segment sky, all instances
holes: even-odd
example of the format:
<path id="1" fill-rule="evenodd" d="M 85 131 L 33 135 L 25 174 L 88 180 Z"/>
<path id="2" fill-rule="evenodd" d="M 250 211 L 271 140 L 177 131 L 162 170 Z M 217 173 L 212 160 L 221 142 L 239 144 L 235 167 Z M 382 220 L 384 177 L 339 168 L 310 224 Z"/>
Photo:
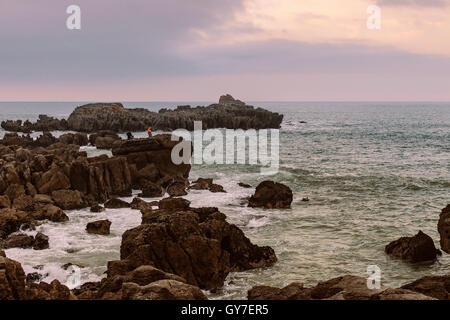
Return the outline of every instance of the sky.
<path id="1" fill-rule="evenodd" d="M 450 101 L 450 0 L 147 0 L 0 0 L 0 101 L 216 101 L 221 94 L 228 93 L 242 100 L 253 101 Z M 66 11 L 69 5 L 78 5 L 81 10 L 81 30 L 68 30 L 66 22 L 70 15 Z M 374 4 L 381 9 L 380 29 L 369 29 L 366 22 L 372 14 L 366 10 Z"/>

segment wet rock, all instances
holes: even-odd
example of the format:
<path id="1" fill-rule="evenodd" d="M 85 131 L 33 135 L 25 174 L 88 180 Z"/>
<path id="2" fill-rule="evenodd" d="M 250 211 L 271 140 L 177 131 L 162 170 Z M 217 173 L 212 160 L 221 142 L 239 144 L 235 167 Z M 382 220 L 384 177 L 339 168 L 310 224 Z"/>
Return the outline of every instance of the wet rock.
<path id="1" fill-rule="evenodd" d="M 37 194 L 33 197 L 34 202 L 40 204 L 54 204 L 54 202 L 51 196 L 42 194 Z"/>
<path id="2" fill-rule="evenodd" d="M 244 188 L 252 188 L 252 186 L 248 184 L 241 182 L 239 182 L 238 185 Z"/>
<path id="3" fill-rule="evenodd" d="M 152 210 L 152 204 L 143 200 L 139 198 L 135 197 L 131 203 L 131 208 L 135 210 Z M 157 203 L 156 204 L 157 206 Z"/>
<path id="4" fill-rule="evenodd" d="M 84 268 L 86 267 L 78 264 L 69 263 L 67 263 L 63 265 L 60 267 L 64 270 L 68 270 L 71 267 L 76 267 L 82 269 L 80 268 Z"/>
<path id="5" fill-rule="evenodd" d="M 159 209 L 163 209 L 174 210 L 178 209 L 183 210 L 189 208 L 190 202 L 187 200 L 183 198 L 166 198 L 159 201 L 158 204 Z"/>
<path id="6" fill-rule="evenodd" d="M 440 251 L 436 249 L 433 240 L 429 236 L 425 234 L 420 230 L 419 233 L 413 237 L 403 237 L 399 239 L 388 244 L 385 248 L 385 252 L 390 255 L 397 258 L 413 263 L 419 262 L 430 261 L 435 260 Z"/>
<path id="7" fill-rule="evenodd" d="M 57 280 L 54 280 L 49 284 L 44 282 L 40 282 L 39 284 L 32 282 L 28 285 L 27 283 L 26 294 L 28 300 L 73 300 L 77 298 L 71 293 L 68 287 L 62 284 Z"/>
<path id="8" fill-rule="evenodd" d="M 12 235 L 5 240 L 4 240 L 2 244 L 0 241 L 0 245 L 3 249 L 16 248 L 31 248 L 33 245 L 34 241 L 34 237 L 26 235 L 27 234 L 18 234 L 16 235 Z"/>
<path id="9" fill-rule="evenodd" d="M 174 280 L 160 280 L 151 283 L 145 286 L 140 286 L 134 283 L 124 283 L 122 289 L 122 299 L 127 300 L 207 300 L 207 298 L 201 290 L 197 287 Z"/>
<path id="10" fill-rule="evenodd" d="M 30 222 L 30 218 L 27 213 L 15 209 L 11 209 L 5 208 L 7 209 L 0 209 L 0 239 L 5 238 L 12 233 L 19 231 L 21 225 Z"/>
<path id="11" fill-rule="evenodd" d="M 433 298 L 413 291 L 400 288 L 396 289 L 388 288 L 382 292 L 371 296 L 371 300 L 396 300 L 394 301 L 403 300 L 410 300 L 408 301 L 417 300 L 437 300 Z"/>
<path id="12" fill-rule="evenodd" d="M 141 193 L 137 196 L 141 197 L 152 198 L 156 197 L 160 197 L 164 195 L 164 189 L 160 186 L 156 184 L 151 182 L 147 182 L 143 188 Z"/>
<path id="13" fill-rule="evenodd" d="M 188 188 L 195 190 L 208 190 L 215 193 L 216 192 L 226 192 L 221 185 L 215 184 L 213 183 L 213 179 L 209 178 L 199 178 Z"/>
<path id="14" fill-rule="evenodd" d="M 100 221 L 96 221 L 88 223 L 86 227 L 86 231 L 91 234 L 105 235 L 109 235 L 110 234 L 110 230 L 111 222 L 108 220 L 98 220 Z"/>
<path id="15" fill-rule="evenodd" d="M 109 200 L 104 204 L 105 209 L 106 208 L 111 209 L 125 208 L 129 208 L 131 207 L 130 203 L 127 202 L 123 200 L 117 198 L 113 198 Z"/>
<path id="16" fill-rule="evenodd" d="M 99 213 L 105 211 L 105 208 L 97 204 L 98 205 L 95 205 L 90 208 L 90 212 Z"/>
<path id="17" fill-rule="evenodd" d="M 87 203 L 84 201 L 83 196 L 81 192 L 77 190 L 58 190 L 52 192 L 52 197 L 56 204 L 58 206 L 64 210 L 71 210 L 80 209 L 86 207 Z"/>
<path id="18" fill-rule="evenodd" d="M 445 275 L 441 276 L 426 276 L 406 285 L 402 286 L 402 288 L 414 291 L 436 299 L 443 300 L 450 300 L 450 275 Z"/>
<path id="19" fill-rule="evenodd" d="M 249 207 L 263 207 L 268 209 L 283 208 L 289 208 L 292 202 L 293 198 L 292 190 L 288 186 L 278 183 L 271 181 L 262 181 L 256 188 L 255 193 L 249 200 Z"/>
<path id="20" fill-rule="evenodd" d="M 26 275 L 26 283 L 35 282 L 37 282 L 41 280 L 44 276 L 41 274 L 37 272 L 33 272 Z"/>
<path id="21" fill-rule="evenodd" d="M 33 219 L 38 220 L 48 220 L 54 222 L 64 222 L 69 221 L 69 217 L 66 215 L 62 209 L 52 204 L 45 204 L 47 205 L 43 205 L 35 206 L 35 210 L 32 213 L 32 215 Z"/>
<path id="22" fill-rule="evenodd" d="M 172 197 L 176 197 L 180 196 L 187 195 L 185 183 L 181 182 L 177 182 L 173 183 L 167 187 L 167 193 Z"/>
<path id="23" fill-rule="evenodd" d="M 447 253 L 450 253 L 450 204 L 449 204 L 441 211 L 438 226 L 438 231 L 440 235 L 440 241 L 441 249 Z"/>
<path id="24" fill-rule="evenodd" d="M 69 179 L 60 167 L 54 166 L 48 171 L 39 176 L 35 176 L 35 184 L 39 193 L 44 194 L 49 194 L 54 191 L 59 190 L 69 189 L 71 186 Z"/>
<path id="25" fill-rule="evenodd" d="M 248 291 L 248 300 L 284 300 L 288 299 L 293 300 L 321 300 L 325 299 L 330 300 L 370 300 L 371 297 L 382 292 L 389 288 L 382 286 L 378 289 L 369 289 L 367 285 L 367 279 L 361 277 L 346 275 L 322 282 L 314 287 L 308 288 L 304 288 L 302 284 L 294 283 L 281 289 L 264 286 L 257 286 Z"/>
<path id="26" fill-rule="evenodd" d="M 87 145 L 89 141 L 86 133 L 67 133 L 62 135 L 61 135 L 58 140 L 60 142 L 66 144 L 74 144 L 79 146 L 83 146 Z"/>
<path id="27" fill-rule="evenodd" d="M 34 250 L 41 250 L 48 249 L 49 247 L 49 237 L 44 234 L 40 232 L 38 232 L 34 238 L 33 247 Z"/>
<path id="28" fill-rule="evenodd" d="M 143 212 L 142 225 L 127 231 L 123 234 L 121 249 L 121 262 L 115 264 L 115 269 L 131 270 L 141 265 L 151 265 L 166 272 L 170 272 L 186 279 L 187 283 L 205 289 L 213 289 L 223 286 L 224 280 L 230 271 L 242 271 L 271 265 L 277 261 L 274 251 L 269 247 L 259 247 L 251 243 L 239 228 L 226 222 L 226 217 L 215 208 L 199 208 L 197 209 L 162 209 Z M 173 203 L 176 198 L 169 198 Z"/>
<path id="29" fill-rule="evenodd" d="M 25 298 L 25 281 L 26 277 L 24 272 L 20 263 L 9 259 L 3 256 L 0 256 L 0 300 L 17 300 Z"/>

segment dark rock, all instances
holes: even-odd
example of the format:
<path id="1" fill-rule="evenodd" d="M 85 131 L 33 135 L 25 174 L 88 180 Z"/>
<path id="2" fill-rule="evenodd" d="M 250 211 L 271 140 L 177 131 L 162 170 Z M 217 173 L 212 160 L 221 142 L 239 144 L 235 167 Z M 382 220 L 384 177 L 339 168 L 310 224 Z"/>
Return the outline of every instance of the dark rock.
<path id="1" fill-rule="evenodd" d="M 113 198 L 109 200 L 104 204 L 105 209 L 106 208 L 111 209 L 125 208 L 129 208 L 131 207 L 130 203 L 127 202 L 123 200 L 117 198 Z"/>
<path id="2" fill-rule="evenodd" d="M 42 205 L 36 206 L 35 204 L 35 209 L 32 213 L 32 215 L 33 219 L 38 220 L 48 220 L 54 222 L 64 222 L 69 221 L 69 217 L 66 215 L 62 209 L 52 204 L 45 204 L 47 205 Z"/>
<path id="3" fill-rule="evenodd" d="M 190 202 L 187 200 L 183 198 L 166 198 L 159 201 L 158 204 L 159 209 L 161 209 L 174 210 L 179 209 L 183 210 L 189 208 Z"/>
<path id="4" fill-rule="evenodd" d="M 105 211 L 105 208 L 97 204 L 97 205 L 92 206 L 90 209 L 91 212 L 98 213 Z"/>
<path id="5" fill-rule="evenodd" d="M 281 208 L 289 208 L 292 202 L 293 198 L 292 190 L 288 186 L 278 183 L 271 181 L 262 181 L 256 188 L 255 193 L 249 200 L 249 207 L 263 207 L 268 209 Z"/>
<path id="6" fill-rule="evenodd" d="M 38 232 L 34 238 L 33 247 L 34 250 L 41 250 L 48 249 L 49 247 L 49 237 L 44 234 L 40 232 Z"/>
<path id="7" fill-rule="evenodd" d="M 141 199 L 136 197 L 133 200 L 131 203 L 131 208 L 137 210 L 152 210 L 152 204 Z M 156 204 L 157 206 L 157 201 Z"/>
<path id="8" fill-rule="evenodd" d="M 186 189 L 186 185 L 182 182 L 175 182 L 168 186 L 167 191 L 168 195 L 172 197 L 176 197 L 180 196 L 187 195 Z"/>
<path id="9" fill-rule="evenodd" d="M 248 184 L 241 182 L 239 182 L 238 185 L 244 188 L 252 188 L 252 186 Z"/>
<path id="10" fill-rule="evenodd" d="M 213 183 L 213 179 L 209 178 L 199 178 L 188 188 L 195 190 L 208 190 L 215 193 L 216 192 L 226 192 L 221 185 L 215 184 Z"/>
<path id="11" fill-rule="evenodd" d="M 0 243 L 0 245 L 3 249 L 16 248 L 29 248 L 33 247 L 34 237 L 26 235 L 27 234 L 18 234 L 16 235 L 12 235 L 6 239 L 3 243 Z"/>
<path id="12" fill-rule="evenodd" d="M 151 283 L 145 286 L 140 286 L 134 283 L 124 283 L 122 287 L 122 299 L 127 300 L 207 300 L 207 298 L 201 290 L 197 287 L 174 280 L 160 280 Z"/>
<path id="13" fill-rule="evenodd" d="M 438 231 L 440 235 L 440 241 L 441 249 L 447 253 L 450 253 L 450 204 L 448 204 L 441 212 L 438 224 Z"/>
<path id="14" fill-rule="evenodd" d="M 425 234 L 420 230 L 419 233 L 413 237 L 403 237 L 397 240 L 392 242 L 385 247 L 385 252 L 390 255 L 412 263 L 427 261 L 431 261 L 436 259 L 437 254 L 440 254 L 440 251 L 436 249 L 433 240 L 429 236 Z"/>
<path id="15" fill-rule="evenodd" d="M 143 188 L 141 193 L 137 196 L 141 197 L 145 197 L 149 198 L 160 197 L 164 195 L 164 189 L 160 186 L 156 184 L 151 182 L 147 182 Z"/>
<path id="16" fill-rule="evenodd" d="M 8 197 L 9 196 L 4 195 L 0 195 L 0 209 L 6 208 L 10 208 L 11 207 L 11 203 Z"/>
<path id="17" fill-rule="evenodd" d="M 182 277 L 190 284 L 205 289 L 214 289 L 222 286 L 225 279 L 230 271 L 242 271 L 271 265 L 277 261 L 274 251 L 269 247 L 259 247 L 251 243 L 239 228 L 226 222 L 226 217 L 215 208 L 201 208 L 197 209 L 166 209 L 143 211 L 142 225 L 123 233 L 121 249 L 121 261 L 112 265 L 108 265 L 108 274 L 112 273 L 109 268 L 125 271 L 130 270 L 142 265 L 151 265 L 166 272 L 172 273 Z M 172 207 L 176 199 L 181 202 L 185 199 L 178 198 L 170 198 Z"/>
<path id="18" fill-rule="evenodd" d="M 139 131 L 145 131 L 150 124 L 154 124 L 160 119 L 157 129 L 164 130 L 171 130 L 181 128 L 193 130 L 194 126 L 194 121 L 202 121 L 204 129 L 217 128 L 240 129 L 248 129 L 279 128 L 284 116 L 259 108 L 255 108 L 235 99 L 229 95 L 220 97 L 219 104 L 214 104 L 207 107 L 201 107 L 191 108 L 187 106 L 182 106 L 174 110 L 161 109 L 159 114 L 142 108 L 134 109 L 126 109 L 121 103 L 102 103 L 90 104 L 78 107 L 74 110 L 67 120 L 69 129 L 74 131 L 87 132 L 94 132 L 98 130 L 111 130 L 116 132 Z"/>
<path id="19" fill-rule="evenodd" d="M 450 300 L 450 275 L 444 275 L 442 276 L 426 276 L 411 283 L 402 286 L 402 288 L 410 290 L 441 300 Z"/>
<path id="20" fill-rule="evenodd" d="M 21 225 L 30 222 L 30 218 L 27 213 L 15 209 L 11 209 L 5 208 L 7 209 L 0 209 L 0 239 L 5 238 L 12 233 L 19 231 Z"/>
<path id="21" fill-rule="evenodd" d="M 18 300 L 25 299 L 25 281 L 26 277 L 24 272 L 20 263 L 0 255 L 0 300 Z"/>
<path id="22" fill-rule="evenodd" d="M 58 140 L 60 142 L 66 144 L 74 144 L 79 146 L 83 146 L 87 145 L 89 141 L 86 133 L 67 133 L 62 135 L 61 135 Z"/>
<path id="23" fill-rule="evenodd" d="M 91 222 L 87 224 L 86 229 L 88 233 L 93 234 L 104 235 L 108 235 L 110 234 L 110 230 L 111 222 L 108 220 L 98 220 L 100 221 Z"/>
<path id="24" fill-rule="evenodd" d="M 88 204 L 84 201 L 83 196 L 81 192 L 77 190 L 58 190 L 52 192 L 52 197 L 56 204 L 58 206 L 64 210 L 70 210 L 85 208 Z"/>

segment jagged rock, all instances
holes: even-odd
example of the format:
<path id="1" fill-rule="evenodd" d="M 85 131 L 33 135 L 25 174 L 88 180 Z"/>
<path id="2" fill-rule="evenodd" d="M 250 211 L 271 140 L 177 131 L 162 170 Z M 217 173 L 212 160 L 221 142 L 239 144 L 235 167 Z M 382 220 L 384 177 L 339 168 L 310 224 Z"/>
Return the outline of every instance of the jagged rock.
<path id="1" fill-rule="evenodd" d="M 17 300 L 25 298 L 25 281 L 26 277 L 24 272 L 20 263 L 0 255 L 0 300 Z"/>
<path id="2" fill-rule="evenodd" d="M 98 220 L 100 221 L 96 221 L 88 223 L 86 227 L 86 231 L 91 234 L 105 235 L 109 235 L 110 234 L 110 230 L 111 222 L 108 220 Z"/>
<path id="3" fill-rule="evenodd" d="M 441 300 L 450 300 L 450 275 L 444 275 L 442 276 L 426 276 L 406 285 L 401 288 L 410 290 Z"/>
<path id="4" fill-rule="evenodd" d="M 5 249 L 14 248 L 29 248 L 33 247 L 34 237 L 26 235 L 27 234 L 18 234 L 16 235 L 12 235 L 6 239 L 3 243 L 0 243 L 0 246 Z"/>
<path id="5" fill-rule="evenodd" d="M 226 217 L 215 208 L 198 208 L 200 209 L 172 210 L 161 210 L 143 211 L 142 225 L 123 233 L 121 249 L 121 261 L 115 264 L 114 269 L 131 270 L 141 265 L 151 265 L 157 268 L 180 276 L 185 279 L 188 283 L 204 289 L 214 289 L 222 286 L 225 279 L 230 271 L 242 271 L 271 265 L 277 261 L 274 251 L 269 247 L 259 247 L 251 243 L 239 228 L 226 222 Z M 173 202 L 177 198 L 169 200 Z M 108 268 L 112 267 L 109 263 Z"/>
<path id="6" fill-rule="evenodd" d="M 448 204 L 441 212 L 438 224 L 438 231 L 440 235 L 440 241 L 441 249 L 447 253 L 450 253 L 450 204 Z"/>
<path id="7" fill-rule="evenodd" d="M 36 176 L 35 180 L 35 184 L 39 193 L 44 194 L 49 194 L 54 191 L 59 190 L 70 189 L 71 185 L 69 178 L 65 174 L 62 169 L 55 166 L 48 171 L 44 173 L 40 177 Z"/>
<path id="8" fill-rule="evenodd" d="M 77 298 L 71 293 L 68 287 L 62 284 L 57 280 L 53 280 L 50 284 L 44 282 L 40 282 L 39 284 L 32 282 L 27 284 L 26 293 L 26 299 L 31 300 L 73 300 Z"/>
<path id="9" fill-rule="evenodd" d="M 176 197 L 180 196 L 187 195 L 186 189 L 186 185 L 182 182 L 176 182 L 174 183 L 173 183 L 167 187 L 167 193 L 172 197 Z"/>
<path id="10" fill-rule="evenodd" d="M 267 286 L 256 286 L 249 290 L 247 296 L 249 300 L 309 300 L 309 296 L 305 293 L 305 289 L 303 285 L 295 282 L 281 289 L 273 287 Z"/>
<path id="11" fill-rule="evenodd" d="M 70 210 L 85 208 L 88 204 L 84 201 L 83 196 L 81 192 L 77 190 L 58 190 L 52 192 L 52 197 L 56 204 L 58 206 L 64 210 Z"/>
<path id="12" fill-rule="evenodd" d="M 64 270 L 68 270 L 69 268 L 74 266 L 81 269 L 81 268 L 85 268 L 86 267 L 78 264 L 69 263 L 67 263 L 63 265 L 60 267 Z"/>
<path id="13" fill-rule="evenodd" d="M 105 209 L 106 208 L 111 209 L 126 208 L 130 208 L 131 206 L 131 204 L 123 200 L 116 198 L 114 198 L 109 200 L 104 204 Z"/>
<path id="14" fill-rule="evenodd" d="M 137 210 L 152 210 L 152 206 L 151 203 L 145 201 L 139 198 L 135 197 L 132 201 L 131 204 L 131 208 Z"/>
<path id="15" fill-rule="evenodd" d="M 12 121 L 10 120 L 2 121 L 1 126 L 3 128 L 7 131 L 20 132 L 29 133 L 33 131 L 54 131 L 58 130 L 60 131 L 64 131 L 68 129 L 67 125 L 67 121 L 64 119 L 58 119 L 44 115 L 39 115 L 38 120 L 34 123 L 32 123 L 28 120 L 22 123 L 22 120 Z"/>
<path id="16" fill-rule="evenodd" d="M 26 195 L 22 195 L 14 199 L 12 206 L 12 208 L 23 211 L 30 211 L 34 210 L 34 204 L 33 197 Z"/>
<path id="17" fill-rule="evenodd" d="M 43 204 L 54 204 L 54 202 L 51 196 L 43 194 L 35 194 L 33 198 L 34 203 Z"/>
<path id="18" fill-rule="evenodd" d="M 122 287 L 122 299 L 127 300 L 207 300 L 207 298 L 201 290 L 197 287 L 174 280 L 160 280 L 151 283 L 145 286 L 140 286 L 134 283 L 124 283 Z"/>
<path id="19" fill-rule="evenodd" d="M 395 257 L 412 263 L 435 260 L 437 255 L 442 253 L 436 249 L 433 240 L 429 236 L 425 234 L 420 230 L 419 233 L 413 237 L 403 237 L 399 239 L 388 244 L 385 248 L 386 253 Z"/>
<path id="20" fill-rule="evenodd" d="M 49 247 L 49 237 L 44 234 L 40 232 L 38 232 L 34 238 L 33 247 L 34 250 L 41 250 L 48 249 Z"/>
<path id="21" fill-rule="evenodd" d="M 97 213 L 105 211 L 105 208 L 97 204 L 97 205 L 92 206 L 90 209 L 91 212 Z"/>
<path id="22" fill-rule="evenodd" d="M 79 146 L 83 146 L 87 145 L 89 141 L 86 133 L 67 133 L 62 135 L 61 135 L 58 140 L 60 142 L 66 144 L 74 144 Z"/>
<path id="23" fill-rule="evenodd" d="M 122 139 L 115 132 L 111 131 L 101 131 L 99 132 L 91 135 L 89 141 L 90 139 L 91 144 L 96 146 L 98 150 L 99 149 L 112 149 L 113 146 L 116 141 L 120 141 Z"/>
<path id="24" fill-rule="evenodd" d="M 43 204 L 45 205 L 41 205 L 35 206 L 35 210 L 32 213 L 32 217 L 36 220 L 48 220 L 54 222 L 64 222 L 69 221 L 69 217 L 66 215 L 62 209 L 52 204 Z"/>
<path id="25" fill-rule="evenodd" d="M 151 182 L 147 182 L 143 188 L 142 187 L 142 192 L 137 196 L 141 197 L 152 198 L 156 197 L 160 197 L 164 195 L 164 189 L 160 186 L 156 184 Z"/>
<path id="26" fill-rule="evenodd" d="M 213 179 L 209 178 L 199 178 L 188 188 L 195 190 L 208 190 L 215 193 L 218 192 L 226 192 L 221 185 L 215 184 L 213 183 Z"/>
<path id="27" fill-rule="evenodd" d="M 255 193 L 249 200 L 249 207 L 263 207 L 268 209 L 281 208 L 289 208 L 292 202 L 293 198 L 292 190 L 288 186 L 278 183 L 271 181 L 262 181 L 256 188 Z"/>
<path id="28" fill-rule="evenodd" d="M 30 222 L 30 218 L 27 213 L 13 209 L 5 208 L 7 209 L 0 209 L 0 238 L 6 238 L 10 234 L 19 231 L 21 225 L 25 223 Z"/>

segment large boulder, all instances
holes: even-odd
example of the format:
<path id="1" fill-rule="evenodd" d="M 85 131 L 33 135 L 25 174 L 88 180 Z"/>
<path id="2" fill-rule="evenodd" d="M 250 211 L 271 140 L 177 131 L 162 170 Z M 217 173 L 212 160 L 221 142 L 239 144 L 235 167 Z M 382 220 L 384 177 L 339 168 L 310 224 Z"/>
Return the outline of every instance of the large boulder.
<path id="1" fill-rule="evenodd" d="M 49 237 L 44 234 L 40 232 L 38 232 L 34 238 L 33 247 L 34 250 L 41 250 L 48 249 L 49 247 Z"/>
<path id="2" fill-rule="evenodd" d="M 110 209 L 126 208 L 130 208 L 131 206 L 131 204 L 123 200 L 117 198 L 113 198 L 104 203 L 104 207 Z"/>
<path id="3" fill-rule="evenodd" d="M 148 181 L 142 189 L 142 192 L 137 196 L 141 197 L 145 197 L 148 198 L 159 197 L 163 196 L 165 192 L 163 188 L 159 185 L 155 183 L 149 182 Z"/>
<path id="4" fill-rule="evenodd" d="M 52 204 L 45 204 L 41 205 L 35 205 L 35 209 L 31 214 L 32 218 L 36 220 L 48 220 L 54 222 L 64 222 L 69 221 L 69 217 L 66 215 L 62 209 Z"/>
<path id="5" fill-rule="evenodd" d="M 281 208 L 289 208 L 292 202 L 293 198 L 293 194 L 291 189 L 287 186 L 283 184 L 270 181 L 263 181 L 256 187 L 255 194 L 250 197 L 248 207 L 263 207 L 268 209 Z"/>
<path id="6" fill-rule="evenodd" d="M 58 140 L 62 143 L 67 144 L 73 144 L 81 146 L 83 146 L 87 145 L 89 141 L 86 133 L 67 133 L 62 135 L 61 135 Z"/>
<path id="7" fill-rule="evenodd" d="M 19 230 L 21 225 L 30 222 L 30 218 L 27 213 L 19 210 L 6 208 L 7 209 L 0 209 L 0 239 L 5 238 L 9 235 Z"/>
<path id="8" fill-rule="evenodd" d="M 33 236 L 29 236 L 25 234 L 15 234 L 17 235 L 12 235 L 5 240 L 4 240 L 2 244 L 0 241 L 0 245 L 3 249 L 16 248 L 30 248 L 32 247 L 34 242 L 34 238 Z"/>
<path id="9" fill-rule="evenodd" d="M 226 222 L 226 217 L 215 208 L 201 208 L 199 209 L 157 210 L 143 211 L 142 225 L 123 233 L 121 249 L 121 261 L 108 266 L 116 269 L 131 270 L 141 265 L 151 265 L 161 270 L 181 276 L 190 284 L 205 289 L 213 289 L 223 286 L 224 280 L 230 271 L 242 271 L 271 265 L 277 261 L 274 251 L 269 247 L 260 247 L 251 243 L 239 228 Z"/>
<path id="10" fill-rule="evenodd" d="M 438 224 L 438 231 L 440 235 L 440 241 L 441 249 L 447 253 L 450 253 L 450 204 L 448 204 L 441 212 Z"/>
<path id="11" fill-rule="evenodd" d="M 388 244 L 385 248 L 385 252 L 390 255 L 394 257 L 399 258 L 408 262 L 414 263 L 435 260 L 438 254 L 441 254 L 439 250 L 437 250 L 431 237 L 425 234 L 421 231 L 419 231 L 418 234 L 412 237 L 403 237 Z"/>

